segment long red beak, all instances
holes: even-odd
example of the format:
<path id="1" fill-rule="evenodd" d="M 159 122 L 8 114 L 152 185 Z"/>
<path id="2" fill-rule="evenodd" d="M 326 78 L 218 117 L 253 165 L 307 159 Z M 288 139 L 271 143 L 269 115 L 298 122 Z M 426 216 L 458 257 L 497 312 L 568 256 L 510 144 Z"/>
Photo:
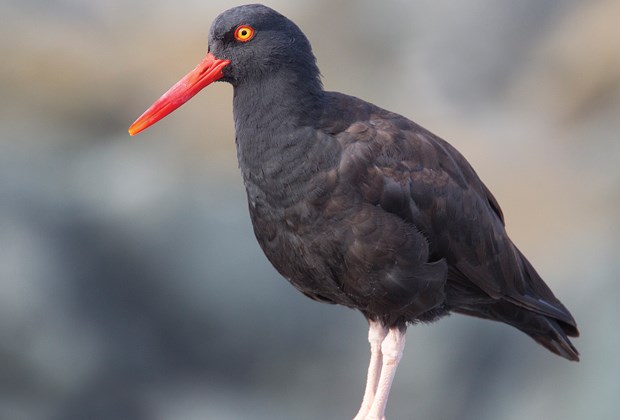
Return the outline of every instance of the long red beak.
<path id="1" fill-rule="evenodd" d="M 198 66 L 179 81 L 164 94 L 146 111 L 131 125 L 128 131 L 131 136 L 135 135 L 162 119 L 175 110 L 190 99 L 209 84 L 223 77 L 223 68 L 230 64 L 230 61 L 216 58 L 213 54 L 208 53 Z"/>

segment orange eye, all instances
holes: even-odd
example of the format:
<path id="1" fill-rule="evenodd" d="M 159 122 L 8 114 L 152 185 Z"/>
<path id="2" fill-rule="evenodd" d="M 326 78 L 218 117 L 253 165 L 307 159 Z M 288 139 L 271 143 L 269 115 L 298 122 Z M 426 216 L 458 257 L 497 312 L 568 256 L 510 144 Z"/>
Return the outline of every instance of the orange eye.
<path id="1" fill-rule="evenodd" d="M 235 39 L 241 42 L 246 42 L 250 40 L 254 37 L 255 33 L 255 31 L 251 26 L 245 25 L 241 25 L 236 28 L 234 35 Z"/>

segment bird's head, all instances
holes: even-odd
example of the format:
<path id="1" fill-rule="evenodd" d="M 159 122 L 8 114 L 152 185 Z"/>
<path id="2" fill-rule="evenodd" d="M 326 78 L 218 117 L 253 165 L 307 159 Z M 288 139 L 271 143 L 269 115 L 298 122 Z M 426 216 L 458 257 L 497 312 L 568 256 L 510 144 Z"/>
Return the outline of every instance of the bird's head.
<path id="1" fill-rule="evenodd" d="M 235 87 L 248 83 L 257 83 L 264 77 L 280 74 L 318 81 L 319 72 L 308 40 L 299 28 L 291 21 L 271 8 L 258 4 L 252 4 L 232 8 L 219 15 L 212 24 L 209 35 L 209 51 L 200 64 L 172 87 L 129 127 L 129 134 L 134 135 L 154 124 L 182 105 L 206 86 L 217 80 L 229 82 Z"/>

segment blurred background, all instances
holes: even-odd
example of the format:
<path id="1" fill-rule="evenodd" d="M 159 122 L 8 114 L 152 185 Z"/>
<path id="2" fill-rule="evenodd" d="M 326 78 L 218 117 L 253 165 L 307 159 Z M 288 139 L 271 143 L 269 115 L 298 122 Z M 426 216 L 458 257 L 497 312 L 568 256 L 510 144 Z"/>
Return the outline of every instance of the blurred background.
<path id="1" fill-rule="evenodd" d="M 272 270 L 253 237 L 235 154 L 230 85 L 215 84 L 150 130 L 130 139 L 126 128 L 164 91 L 198 63 L 206 52 L 208 29 L 216 14 L 238 4 L 227 1 L 1 0 L 0 13 L 0 418 L 8 420 L 345 419 L 353 417 L 361 400 L 368 361 L 367 326 L 362 316 L 351 310 L 309 301 Z M 298 23 L 312 41 L 327 89 L 346 92 L 407 116 L 454 144 L 469 160 L 502 204 L 510 235 L 577 319 L 582 336 L 574 341 L 582 354 L 581 363 L 571 363 L 552 355 L 519 331 L 499 324 L 456 315 L 432 325 L 410 327 L 407 346 L 388 406 L 389 419 L 617 419 L 620 411 L 620 283 L 620 45 L 620 0 L 509 0 L 327 1 L 304 2 L 277 0 L 265 2 Z"/>

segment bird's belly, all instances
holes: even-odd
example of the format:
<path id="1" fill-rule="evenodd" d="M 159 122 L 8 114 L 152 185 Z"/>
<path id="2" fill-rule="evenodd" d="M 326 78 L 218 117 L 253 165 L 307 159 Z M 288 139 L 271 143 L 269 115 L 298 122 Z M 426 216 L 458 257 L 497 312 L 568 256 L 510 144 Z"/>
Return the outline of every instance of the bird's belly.
<path id="1" fill-rule="evenodd" d="M 352 302 L 343 289 L 342 284 L 342 276 L 345 270 L 344 261 L 342 254 L 338 247 L 337 235 L 327 233 L 331 230 L 328 222 L 316 220 L 312 223 L 304 224 L 299 222 L 299 218 L 288 213 L 275 218 L 275 211 L 268 219 L 256 214 L 252 215 L 253 226 L 256 237 L 264 253 L 276 270 L 301 292 L 314 299 L 353 306 Z"/>

